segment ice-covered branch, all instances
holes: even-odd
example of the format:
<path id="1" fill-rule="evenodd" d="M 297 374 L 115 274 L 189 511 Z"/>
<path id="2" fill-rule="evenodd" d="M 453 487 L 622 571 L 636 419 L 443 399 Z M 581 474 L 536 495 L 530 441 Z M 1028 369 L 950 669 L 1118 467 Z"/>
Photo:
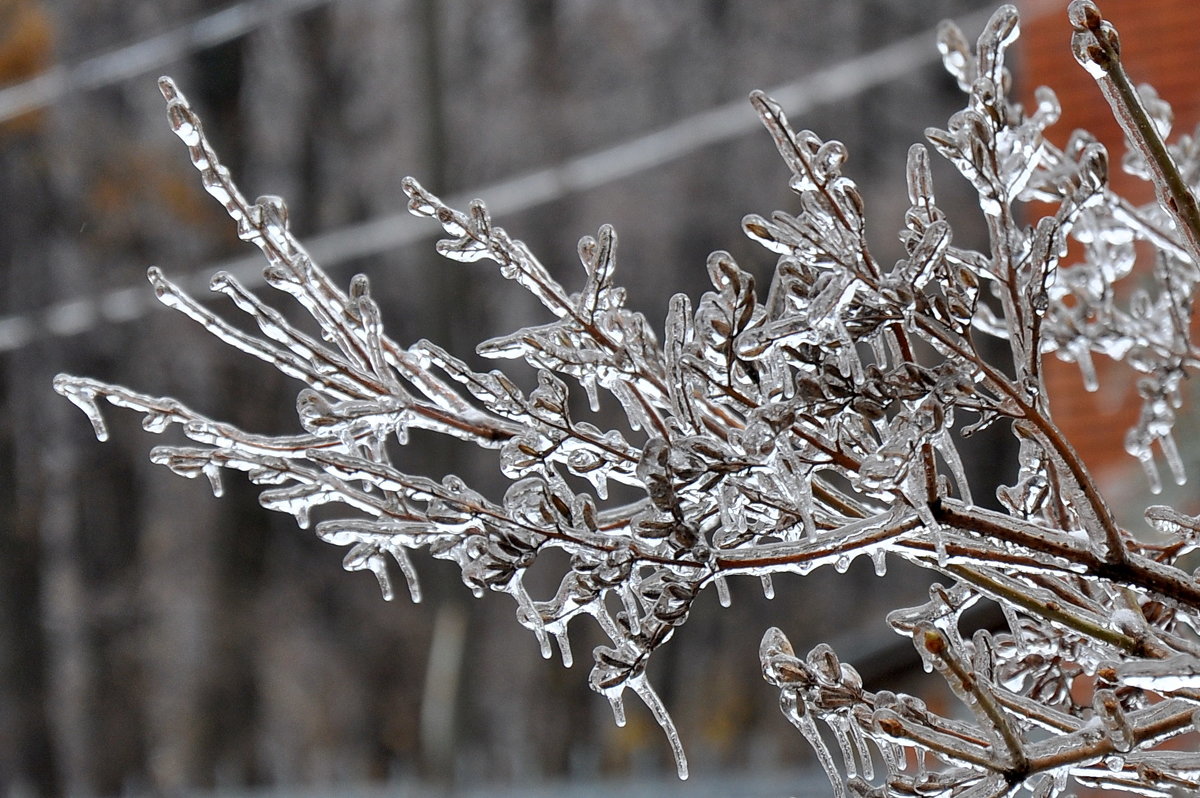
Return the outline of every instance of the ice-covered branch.
<path id="1" fill-rule="evenodd" d="M 580 285 L 568 285 L 492 219 L 483 201 L 453 209 L 411 178 L 403 183 L 413 214 L 438 221 L 446 235 L 437 252 L 462 263 L 486 260 L 539 300 L 549 317 L 478 345 L 485 358 L 525 360 L 537 373 L 528 387 L 499 370 L 480 373 L 430 340 L 403 346 L 387 336 L 365 276 L 338 289 L 290 232 L 282 199 L 246 200 L 219 160 L 190 105 L 169 78 L 161 81 L 169 118 L 208 190 L 266 259 L 265 282 L 298 302 L 317 329 L 307 331 L 228 275 L 216 274 L 211 286 L 244 314 L 239 327 L 151 270 L 157 297 L 215 337 L 298 381 L 296 433 L 262 436 L 207 418 L 182 404 L 83 377 L 59 375 L 54 388 L 84 410 L 103 441 L 103 402 L 140 412 L 149 431 L 179 433 L 193 444 L 158 446 L 151 458 L 185 477 L 205 476 L 219 494 L 221 471 L 236 470 L 263 487 L 260 502 L 308 526 L 319 508 L 318 536 L 346 549 L 345 568 L 372 571 L 389 599 L 396 567 L 419 601 L 415 550 L 455 563 L 470 591 L 507 593 L 544 654 L 572 666 L 571 622 L 590 615 L 608 641 L 594 650 L 589 685 L 609 700 L 619 725 L 630 689 L 664 729 L 681 776 L 688 774 L 683 739 L 651 681 L 651 662 L 709 587 L 728 605 L 728 578 L 755 576 L 770 597 L 774 579 L 869 557 L 879 575 L 897 557 L 941 575 L 926 605 L 890 612 L 889 620 L 969 710 L 961 718 L 939 715 L 912 696 L 865 691 L 858 673 L 823 643 L 801 659 L 778 628 L 767 631 L 760 652 L 765 677 L 780 690 L 782 711 L 811 745 L 840 795 L 1056 795 L 1074 781 L 1164 795 L 1196 787 L 1200 762 L 1161 744 L 1193 729 L 1200 696 L 1200 585 L 1179 560 L 1200 547 L 1200 520 L 1165 506 L 1146 510 L 1153 541 L 1118 525 L 1099 487 L 1050 413 L 1042 359 L 1052 352 L 1079 365 L 1086 388 L 1097 387 L 1094 354 L 1123 361 L 1140 374 L 1144 412 L 1125 442 L 1157 487 L 1156 448 L 1180 482 L 1183 464 L 1172 435 L 1184 377 L 1197 361 L 1189 330 L 1199 215 L 1182 176 L 1200 173 L 1198 148 L 1163 144 L 1169 110 L 1158 97 L 1134 95 L 1120 66 L 1115 33 L 1090 2 L 1072 4 L 1076 53 L 1111 98 L 1135 149 L 1124 165 L 1159 187 L 1159 203 L 1136 207 L 1108 186 L 1109 155 L 1089 135 L 1077 132 L 1061 150 L 1043 136 L 1060 114 L 1053 91 L 1039 88 L 1031 112 L 1010 100 L 1005 54 L 1020 32 L 1015 8 L 998 9 L 973 47 L 954 25 L 943 24 L 936 47 L 966 95 L 966 107 L 926 138 L 974 187 L 989 238 L 982 252 L 962 246 L 936 199 L 928 147 L 914 144 L 908 154 L 902 259 L 881 263 L 866 244 L 864 200 L 843 169 L 849 156 L 843 144 L 791 126 L 781 106 L 758 92 L 750 99 L 788 168 L 794 208 L 744 217 L 743 230 L 778 258 L 764 296 L 731 254 L 716 251 L 706 262 L 708 291 L 671 298 L 662 335 L 627 304 L 617 276 L 617 235 L 609 225 L 579 242 Z M 416 428 L 492 450 L 507 487 L 494 495 L 453 475 L 407 474 L 390 456 Z M 973 433 L 992 424 L 1007 427 L 1017 442 L 1017 469 L 996 492 L 1002 511 L 977 506 L 983 487 L 967 478 Z M 552 595 L 531 595 L 525 576 L 552 549 L 566 554 Z M 1000 606 L 1004 629 L 971 629 L 963 614 L 982 601 Z M 1122 289 L 1140 274 L 1138 242 L 1155 251 L 1151 288 Z M 626 421 L 604 430 L 595 416 L 602 394 L 614 399 Z M 1030 226 L 1019 220 L 1047 204 L 1054 208 Z M 616 502 L 611 481 L 637 490 Z M 1081 245 L 1082 260 L 1066 259 L 1071 240 Z"/>

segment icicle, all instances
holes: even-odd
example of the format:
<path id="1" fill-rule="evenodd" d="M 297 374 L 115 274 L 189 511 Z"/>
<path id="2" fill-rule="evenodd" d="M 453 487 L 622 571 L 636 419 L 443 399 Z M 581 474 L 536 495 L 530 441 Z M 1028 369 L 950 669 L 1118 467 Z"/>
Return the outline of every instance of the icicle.
<path id="1" fill-rule="evenodd" d="M 571 668 L 573 664 L 573 656 L 567 631 L 564 625 L 564 627 L 554 632 L 554 637 L 560 651 L 562 661 L 564 668 Z"/>
<path id="2" fill-rule="evenodd" d="M 1062 792 L 1066 789 L 1070 772 L 1069 768 L 1058 768 L 1053 773 L 1054 794 L 1058 794 Z"/>
<path id="3" fill-rule="evenodd" d="M 1152 494 L 1157 495 L 1162 492 L 1162 484 L 1159 472 L 1152 454 L 1148 448 L 1143 448 L 1135 453 L 1143 469 L 1147 479 L 1149 488 Z"/>
<path id="4" fill-rule="evenodd" d="M 1028 653 L 1028 648 L 1025 636 L 1021 633 L 1022 627 L 1019 617 L 1014 609 L 1007 603 L 1002 603 L 999 605 L 1006 622 L 1018 653 L 1023 656 Z"/>
<path id="5" fill-rule="evenodd" d="M 409 591 L 411 601 L 415 604 L 421 603 L 422 595 L 419 580 L 415 567 L 407 550 L 402 545 L 386 544 L 385 548 L 393 557 L 405 578 Z"/>
<path id="6" fill-rule="evenodd" d="M 605 695 L 608 699 L 613 712 L 614 722 L 617 727 L 624 727 L 626 724 L 626 716 L 623 699 L 623 685 L 619 688 L 611 688 L 605 691 Z"/>
<path id="7" fill-rule="evenodd" d="M 842 756 L 847 778 L 857 776 L 858 770 L 851 741 L 851 727 L 852 721 L 846 716 L 839 714 L 827 714 L 823 719 L 832 732 Z"/>
<path id="8" fill-rule="evenodd" d="M 1159 437 L 1159 444 L 1176 484 L 1180 486 L 1185 485 L 1187 480 L 1186 469 L 1172 433 L 1168 430 Z"/>
<path id="9" fill-rule="evenodd" d="M 600 412 L 600 405 L 597 384 L 597 379 L 595 374 L 587 373 L 580 378 L 580 382 L 585 391 L 587 397 L 590 410 L 594 413 Z"/>
<path id="10" fill-rule="evenodd" d="M 723 576 L 717 576 L 713 579 L 719 602 L 721 606 L 727 608 L 731 606 L 731 596 L 727 581 Z"/>
<path id="11" fill-rule="evenodd" d="M 377 578 L 383 600 L 392 602 L 395 594 L 386 562 L 375 547 L 366 543 L 359 543 L 352 547 L 343 560 L 343 568 L 347 571 L 371 570 Z"/>
<path id="12" fill-rule="evenodd" d="M 687 759 L 682 746 L 681 739 L 674 724 L 660 698 L 650 685 L 644 674 L 629 678 L 628 684 L 638 695 L 649 709 L 667 737 L 676 763 L 678 776 L 682 780 L 686 780 L 689 776 Z"/>
<path id="13" fill-rule="evenodd" d="M 1099 382 L 1097 374 L 1090 351 L 1086 343 L 1084 345 L 1074 348 L 1073 354 L 1082 377 L 1085 390 L 1089 392 L 1096 392 L 1099 388 Z"/>
<path id="14" fill-rule="evenodd" d="M 220 467 L 215 463 L 211 461 L 204 466 L 202 470 L 204 474 L 209 481 L 214 497 L 221 497 L 223 494 L 223 486 L 220 471 Z"/>
<path id="15" fill-rule="evenodd" d="M 1039 774 L 1031 779 L 1026 783 L 1031 787 L 1032 798 L 1049 798 L 1053 795 L 1054 783 L 1054 779 L 1050 775 L 1044 774 Z"/>
<path id="16" fill-rule="evenodd" d="M 881 368 L 887 368 L 890 364 L 889 352 L 890 344 L 885 340 L 885 336 L 875 335 L 868 340 L 871 347 L 875 363 Z"/>
<path id="17" fill-rule="evenodd" d="M 933 538 L 935 546 L 936 557 L 939 568 L 945 568 L 948 563 L 948 557 L 946 545 L 945 534 L 940 524 L 936 524 L 928 530 Z"/>
<path id="18" fill-rule="evenodd" d="M 799 506 L 804 535 L 807 539 L 811 540 L 815 538 L 817 534 L 816 525 L 812 510 L 814 504 L 812 490 L 812 481 L 815 477 L 813 470 L 810 466 L 796 473 L 795 483 L 800 500 Z"/>
<path id="19" fill-rule="evenodd" d="M 884 765 L 885 773 L 894 773 L 901 769 L 904 756 L 904 750 L 900 745 L 884 737 L 872 737 L 872 741 L 879 752 Z M 865 776 L 870 780 L 874 776 Z"/>
<path id="20" fill-rule="evenodd" d="M 608 479 L 609 469 L 604 467 L 598 467 L 585 472 L 582 476 L 589 482 L 595 491 L 598 499 L 603 501 L 608 499 Z"/>
<path id="21" fill-rule="evenodd" d="M 969 505 L 973 503 L 969 482 L 964 465 L 957 448 L 948 432 L 944 430 L 936 437 L 938 451 L 942 456 L 949 469 L 955 485 L 963 502 Z"/>
<path id="22" fill-rule="evenodd" d="M 771 574 L 767 573 L 760 574 L 760 576 L 764 597 L 768 600 L 774 599 L 775 593 Z"/>
<path id="23" fill-rule="evenodd" d="M 820 734 L 818 729 L 809 712 L 797 710 L 790 716 L 790 720 L 796 726 L 815 753 L 820 764 L 830 781 L 835 798 L 846 798 L 845 786 L 833 758 Z"/>
<path id="24" fill-rule="evenodd" d="M 549 636 L 541 615 L 525 588 L 518 572 L 509 583 L 505 591 L 512 595 L 518 606 L 518 620 L 525 626 L 533 631 L 538 641 L 541 655 L 543 659 L 550 659 L 553 653 Z"/>
<path id="25" fill-rule="evenodd" d="M 862 777 L 869 782 L 875 778 L 873 758 L 864 735 L 857 723 L 851 722 L 848 726 L 861 768 Z"/>
<path id="26" fill-rule="evenodd" d="M 622 583 L 617 589 L 625 614 L 626 622 L 632 635 L 637 635 L 641 633 L 640 612 L 635 591 L 631 580 Z"/>

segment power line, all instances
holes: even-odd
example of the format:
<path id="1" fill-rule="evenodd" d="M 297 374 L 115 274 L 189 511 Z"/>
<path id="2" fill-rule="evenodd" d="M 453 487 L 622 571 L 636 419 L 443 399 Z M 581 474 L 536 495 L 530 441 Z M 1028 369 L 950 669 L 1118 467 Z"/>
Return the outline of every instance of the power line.
<path id="1" fill-rule="evenodd" d="M 745 101 L 735 101 L 689 116 L 661 129 L 565 161 L 557 165 L 531 171 L 449 197 L 446 204 L 462 208 L 474 197 L 486 198 L 489 209 L 497 216 L 515 213 L 661 166 L 702 148 L 757 130 L 761 125 Z M 766 92 L 793 116 L 893 81 L 939 58 L 934 45 L 935 27 Z M 47 337 L 64 337 L 84 333 L 104 323 L 123 323 L 143 316 L 154 303 L 145 287 L 125 287 L 89 297 L 58 302 L 39 312 L 0 317 L 0 352 L 15 350 Z M 404 246 L 439 233 L 437 226 L 402 211 L 349 225 L 308 238 L 304 244 L 316 262 L 327 268 L 347 261 Z M 257 254 L 206 265 L 175 281 L 196 295 L 206 293 L 211 274 L 223 269 L 248 285 L 261 283 L 262 258 Z M 979 12 L 962 18 L 959 23 L 968 30 L 980 29 L 990 15 Z"/>
<path id="2" fill-rule="evenodd" d="M 0 122 L 52 104 L 71 93 L 99 88 L 147 73 L 200 50 L 216 46 L 244 35 L 272 20 L 284 18 L 329 2 L 329 0 L 246 0 L 167 31 L 86 59 L 74 65 L 58 65 L 23 82 L 0 89 Z"/>

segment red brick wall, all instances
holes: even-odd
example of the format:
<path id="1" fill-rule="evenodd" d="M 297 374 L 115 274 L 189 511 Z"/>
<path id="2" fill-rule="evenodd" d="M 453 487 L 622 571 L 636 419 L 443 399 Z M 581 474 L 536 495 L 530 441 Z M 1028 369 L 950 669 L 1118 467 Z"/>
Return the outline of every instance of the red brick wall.
<path id="1" fill-rule="evenodd" d="M 1118 167 L 1125 140 L 1095 82 L 1076 62 L 1070 52 L 1071 29 L 1067 20 L 1065 0 L 1027 0 L 1019 4 L 1022 12 L 1022 35 L 1018 43 L 1016 67 L 1019 95 L 1030 102 L 1033 86 L 1047 85 L 1054 89 L 1063 107 L 1062 118 L 1051 132 L 1051 138 L 1062 145 L 1073 129 L 1084 128 L 1096 135 L 1110 151 L 1111 181 L 1118 191 L 1138 203 L 1151 201 L 1153 193 L 1148 185 L 1123 173 Z M 1120 32 L 1122 59 L 1135 83 L 1150 83 L 1175 109 L 1174 135 L 1193 132 L 1200 120 L 1200 57 L 1200 0 L 1097 0 L 1103 14 Z M 1046 365 L 1054 417 L 1101 480 L 1119 478 L 1134 463 L 1123 448 L 1124 433 L 1136 420 L 1140 405 L 1135 388 L 1136 377 L 1131 370 L 1098 357 L 1096 363 L 1102 389 L 1093 395 L 1083 391 L 1077 368 L 1051 357 Z"/>

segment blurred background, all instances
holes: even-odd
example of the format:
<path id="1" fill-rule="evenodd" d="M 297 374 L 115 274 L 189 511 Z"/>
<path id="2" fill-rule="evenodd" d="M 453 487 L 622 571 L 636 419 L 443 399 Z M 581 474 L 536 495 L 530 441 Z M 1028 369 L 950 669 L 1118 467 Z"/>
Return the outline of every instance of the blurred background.
<path id="1" fill-rule="evenodd" d="M 635 308 L 660 321 L 672 292 L 702 293 L 707 253 L 726 248 L 765 285 L 775 260 L 739 232 L 743 214 L 792 208 L 785 169 L 745 99 L 752 88 L 773 90 L 797 126 L 844 141 L 869 208 L 876 255 L 885 263 L 899 256 L 906 148 L 963 104 L 937 59 L 934 26 L 950 16 L 974 39 L 993 0 L 690 0 L 245 0 L 0 0 L 0 673 L 0 796 L 277 795 L 765 795 L 825 793 L 806 745 L 777 710 L 777 694 L 760 679 L 756 648 L 765 627 L 780 625 L 800 650 L 827 640 L 875 686 L 906 687 L 917 656 L 882 621 L 886 610 L 923 601 L 931 577 L 894 566 L 882 581 L 868 568 L 781 581 L 770 604 L 754 585 L 734 583 L 730 610 L 708 595 L 651 671 L 680 728 L 693 765 L 693 782 L 674 784 L 666 742 L 648 714 L 632 707 L 629 726 L 615 729 L 607 703 L 586 688 L 587 659 L 569 671 L 542 659 L 505 596 L 473 601 L 454 568 L 419 557 L 426 603 L 382 602 L 373 578 L 340 570 L 341 552 L 257 505 L 255 490 L 234 476 L 223 499 L 148 462 L 147 451 L 162 440 L 141 430 L 138 419 L 112 409 L 113 440 L 97 444 L 84 416 L 50 390 L 55 372 L 83 374 L 182 399 L 202 412 L 260 432 L 294 431 L 296 386 L 155 303 L 143 275 L 151 264 L 201 293 L 218 267 L 253 276 L 260 264 L 209 196 L 167 124 L 154 78 L 171 74 L 202 116 L 211 139 L 246 194 L 286 197 L 293 228 L 339 284 L 366 272 L 392 337 L 404 344 L 425 336 L 468 358 L 480 339 L 544 320 L 536 304 L 487 266 L 444 262 L 433 251 L 437 225 L 407 216 L 399 179 L 410 173 L 443 197 L 487 199 L 498 223 L 523 240 L 570 286 L 580 278 L 575 241 L 610 222 L 621 236 L 619 274 Z M 1154 61 L 1160 92 L 1177 106 L 1182 128 L 1195 124 L 1196 90 L 1175 80 L 1198 42 L 1164 46 L 1162 36 L 1196 36 L 1193 2 L 1116 0 L 1102 6 L 1124 32 L 1130 65 Z M 1027 42 L 1012 61 L 1022 96 L 1049 82 L 1076 111 L 1107 117 L 1094 86 L 1069 57 L 1065 2 L 1030 2 L 1024 8 Z M 1094 431 L 1132 392 L 1116 390 L 1095 404 L 1065 409 L 1100 446 L 1087 456 L 1113 485 L 1138 484 L 1119 455 L 1123 422 L 1106 421 L 1112 440 Z M 491 458 L 421 440 L 403 455 L 405 471 L 455 474 L 493 495 L 498 481 Z M 947 167 L 936 174 L 939 202 L 951 212 L 957 245 L 985 245 L 971 193 Z M 981 442 L 977 476 L 993 485 L 1008 446 L 1003 435 Z M 599 640 L 582 627 L 574 647 L 584 653 Z M 1138 50 L 1126 28 L 1152 28 Z M 1064 371 L 1065 390 L 1076 394 L 1077 375 Z"/>

